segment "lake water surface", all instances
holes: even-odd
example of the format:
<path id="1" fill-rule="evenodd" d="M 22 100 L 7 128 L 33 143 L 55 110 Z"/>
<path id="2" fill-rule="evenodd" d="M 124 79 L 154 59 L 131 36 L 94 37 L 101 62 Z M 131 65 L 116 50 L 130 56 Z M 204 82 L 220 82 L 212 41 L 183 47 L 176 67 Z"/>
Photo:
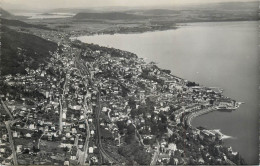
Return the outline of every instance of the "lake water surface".
<path id="1" fill-rule="evenodd" d="M 67 18 L 72 17 L 76 14 L 72 13 L 47 13 L 27 12 L 28 13 L 22 12 L 17 12 L 12 14 L 19 16 L 25 16 L 29 18 L 27 19 L 47 19 L 62 18 Z"/>
<path id="2" fill-rule="evenodd" d="M 200 23 L 193 23 L 183 26 L 176 30 L 149 32 L 138 34 L 122 34 L 108 35 L 86 36 L 78 37 L 78 39 L 84 42 L 97 44 L 117 48 L 135 53 L 140 57 L 145 58 L 147 62 L 152 61 L 157 62 L 159 67 L 166 69 L 170 69 L 174 75 L 196 82 L 209 87 L 220 87 L 224 89 L 224 95 L 239 101 L 245 102 L 238 110 L 231 112 L 214 112 L 195 118 L 192 123 L 193 126 L 203 126 L 212 129 L 220 129 L 223 133 L 233 137 L 224 141 L 227 146 L 232 146 L 233 150 L 238 152 L 244 157 L 248 164 L 258 164 L 258 103 L 259 99 L 258 92 L 259 79 L 258 74 L 258 22 L 254 21 L 248 22 L 222 22 Z"/>

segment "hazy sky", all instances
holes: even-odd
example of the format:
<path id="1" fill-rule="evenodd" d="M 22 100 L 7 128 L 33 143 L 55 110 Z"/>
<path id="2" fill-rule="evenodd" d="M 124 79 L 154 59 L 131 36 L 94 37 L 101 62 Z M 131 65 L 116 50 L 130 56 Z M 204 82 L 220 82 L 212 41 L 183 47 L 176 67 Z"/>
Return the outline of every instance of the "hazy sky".
<path id="1" fill-rule="evenodd" d="M 224 2 L 230 2 L 239 1 L 243 2 L 254 1 L 252 0 L 0 0 L 1 4 L 2 7 L 8 9 L 8 8 L 29 9 L 47 9 L 60 8 L 75 7 L 79 8 L 90 7 L 114 6 L 127 6 L 131 7 L 146 6 L 172 6 L 189 4 L 194 3 L 203 3 Z"/>

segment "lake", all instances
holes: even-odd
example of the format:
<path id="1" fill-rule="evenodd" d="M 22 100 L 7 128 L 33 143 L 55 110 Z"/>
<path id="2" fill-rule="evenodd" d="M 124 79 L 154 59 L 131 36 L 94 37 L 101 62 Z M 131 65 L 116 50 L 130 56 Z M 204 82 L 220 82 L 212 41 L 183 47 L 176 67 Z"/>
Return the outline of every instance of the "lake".
<path id="1" fill-rule="evenodd" d="M 72 17 L 76 14 L 72 13 L 47 13 L 27 12 L 28 13 L 22 12 L 17 12 L 12 14 L 15 14 L 13 15 L 20 16 L 24 16 L 29 17 L 26 19 L 48 19 L 63 18 L 67 18 Z"/>
<path id="2" fill-rule="evenodd" d="M 78 37 L 78 39 L 84 42 L 97 44 L 117 48 L 135 53 L 140 57 L 144 58 L 148 62 L 152 61 L 157 62 L 159 67 L 171 70 L 173 75 L 210 87 L 219 87 L 224 89 L 224 95 L 245 103 L 238 110 L 231 112 L 214 112 L 195 118 L 192 123 L 193 126 L 203 126 L 212 129 L 220 129 L 223 133 L 232 137 L 231 139 L 224 139 L 225 145 L 232 147 L 234 151 L 238 151 L 249 164 L 258 164 L 258 103 L 259 99 L 258 92 L 259 81 L 258 72 L 258 22 L 254 21 L 245 21 L 241 22 L 221 22 L 199 23 L 191 23 L 180 27 L 176 30 L 159 31 L 136 34 L 123 34 L 107 35 L 85 36 Z"/>

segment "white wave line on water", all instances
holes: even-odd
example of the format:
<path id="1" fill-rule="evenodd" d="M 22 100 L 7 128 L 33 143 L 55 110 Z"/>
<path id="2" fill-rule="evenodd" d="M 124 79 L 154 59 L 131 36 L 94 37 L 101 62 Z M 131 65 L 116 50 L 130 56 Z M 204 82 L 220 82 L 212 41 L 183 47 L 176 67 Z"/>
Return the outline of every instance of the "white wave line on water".
<path id="1" fill-rule="evenodd" d="M 224 139 L 236 139 L 236 137 L 226 135 L 222 133 L 220 129 L 214 129 L 214 131 L 221 135 L 221 138 Z"/>
<path id="2" fill-rule="evenodd" d="M 225 135 L 223 135 L 222 137 L 223 141 L 225 139 L 236 139 L 236 137 Z"/>

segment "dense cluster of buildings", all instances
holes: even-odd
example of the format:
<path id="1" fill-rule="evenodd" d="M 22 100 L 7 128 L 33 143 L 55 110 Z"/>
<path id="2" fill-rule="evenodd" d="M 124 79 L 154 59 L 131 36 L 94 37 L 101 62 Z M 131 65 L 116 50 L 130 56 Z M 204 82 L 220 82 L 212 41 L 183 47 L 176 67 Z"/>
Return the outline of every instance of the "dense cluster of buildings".
<path id="1" fill-rule="evenodd" d="M 127 52 L 110 48 L 106 50 L 105 48 L 91 45 L 82 48 L 73 46 L 73 42 L 66 41 L 64 37 L 61 43 L 62 53 L 54 52 L 46 65 L 40 65 L 37 70 L 26 68 L 27 75 L 3 76 L 3 83 L 8 90 L 1 96 L 2 102 L 0 117 L 1 121 L 0 156 L 2 164 L 9 164 L 17 162 L 21 164 L 36 164 L 73 165 L 89 163 L 96 164 L 112 162 L 123 163 L 131 163 L 124 152 L 119 152 L 120 148 L 132 143 L 135 139 L 148 155 L 151 164 L 225 164 L 232 161 L 237 155 L 230 149 L 223 147 L 221 141 L 221 133 L 202 129 L 194 129 L 186 123 L 186 117 L 193 113 L 218 106 L 233 106 L 235 102 L 228 98 L 224 98 L 220 92 L 204 87 L 192 84 L 188 81 L 171 75 L 169 71 L 160 69 L 153 63 L 147 63 L 142 59 Z M 11 122 L 11 139 L 4 125 L 6 121 Z M 51 36 L 39 34 L 50 40 Z M 129 142 L 130 134 L 134 135 Z M 10 147 L 13 142 L 14 150 Z M 12 157 L 15 153 L 17 158 Z"/>

